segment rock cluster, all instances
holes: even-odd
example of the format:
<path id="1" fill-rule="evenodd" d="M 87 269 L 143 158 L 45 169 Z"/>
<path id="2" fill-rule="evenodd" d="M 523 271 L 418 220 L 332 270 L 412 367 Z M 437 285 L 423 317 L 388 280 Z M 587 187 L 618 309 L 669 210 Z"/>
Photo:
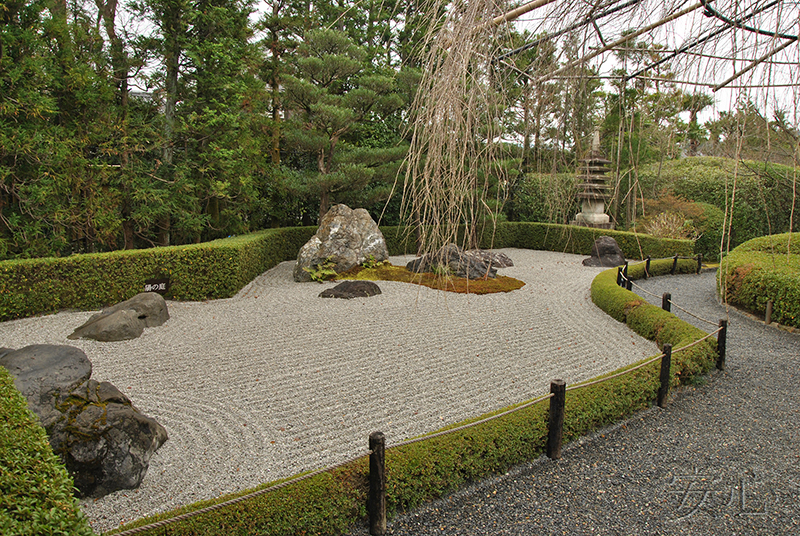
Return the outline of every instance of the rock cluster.
<path id="1" fill-rule="evenodd" d="M 6 368 L 14 378 L 16 388 L 26 397 L 29 407 L 37 416 L 48 434 L 50 445 L 72 475 L 76 487 L 82 496 L 99 497 L 120 489 L 132 489 L 139 486 L 147 471 L 152 454 L 167 440 L 167 432 L 159 423 L 138 411 L 127 397 L 110 383 L 91 380 L 92 366 L 84 351 L 74 347 L 61 345 L 31 345 L 18 350 L 0 349 L 0 365 Z"/>
<path id="2" fill-rule="evenodd" d="M 312 268 L 330 262 L 336 265 L 332 268 L 338 273 L 351 269 L 369 259 L 380 262 L 389 259 L 388 251 L 385 240 L 378 226 L 365 209 L 360 208 L 354 210 L 343 204 L 339 204 L 332 207 L 322 219 L 316 233 L 300 250 L 293 273 L 294 280 L 298 282 L 311 282 L 311 275 L 303 268 Z"/>
<path id="3" fill-rule="evenodd" d="M 86 338 L 105 342 L 126 340 L 140 337 L 145 327 L 153 327 L 163 325 L 169 318 L 166 302 L 160 294 L 153 292 L 143 292 L 130 299 L 105 309 L 89 318 L 85 323 L 77 328 L 67 338 L 71 340 Z"/>
<path id="4" fill-rule="evenodd" d="M 406 267 L 413 272 L 445 272 L 455 276 L 474 280 L 488 277 L 492 278 L 496 277 L 497 269 L 514 266 L 512 260 L 504 254 L 481 250 L 464 250 L 454 244 L 449 244 L 434 253 L 425 255 L 408 263 Z"/>
<path id="5" fill-rule="evenodd" d="M 583 266 L 602 267 L 617 267 L 625 264 L 625 258 L 619 246 L 613 238 L 606 236 L 602 236 L 596 240 L 592 246 L 591 253 L 591 257 L 583 261 Z"/>

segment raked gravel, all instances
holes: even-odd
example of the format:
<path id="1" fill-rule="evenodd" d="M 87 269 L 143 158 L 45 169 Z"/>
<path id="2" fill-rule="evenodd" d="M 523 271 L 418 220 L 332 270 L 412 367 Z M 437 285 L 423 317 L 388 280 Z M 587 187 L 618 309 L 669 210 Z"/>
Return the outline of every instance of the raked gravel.
<path id="1" fill-rule="evenodd" d="M 147 329 L 139 339 L 121 342 L 69 341 L 65 337 L 93 313 L 69 312 L 0 323 L 0 347 L 20 348 L 32 344 L 70 344 L 83 349 L 93 363 L 93 379 L 112 382 L 130 397 L 136 407 L 165 426 L 170 438 L 151 460 L 149 470 L 139 490 L 120 491 L 100 499 L 80 501 L 95 531 L 107 531 L 125 522 L 339 462 L 366 452 L 368 434 L 380 429 L 390 444 L 547 393 L 551 379 L 560 378 L 574 384 L 658 353 L 657 347 L 603 313 L 590 300 L 590 282 L 602 269 L 582 266 L 581 256 L 519 249 L 502 249 L 516 264 L 500 273 L 526 282 L 520 291 L 479 296 L 447 293 L 404 283 L 378 282 L 383 294 L 368 299 L 319 299 L 318 293 L 334 284 L 294 283 L 291 274 L 294 262 L 284 262 L 258 277 L 233 298 L 202 302 L 169 302 L 170 320 L 162 326 Z M 404 264 L 412 257 L 392 257 L 392 264 Z"/>

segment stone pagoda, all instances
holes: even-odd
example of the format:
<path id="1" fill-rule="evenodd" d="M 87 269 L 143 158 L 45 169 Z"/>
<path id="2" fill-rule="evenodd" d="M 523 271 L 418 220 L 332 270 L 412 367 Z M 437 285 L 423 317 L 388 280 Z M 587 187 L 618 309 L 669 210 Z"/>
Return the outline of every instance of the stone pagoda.
<path id="1" fill-rule="evenodd" d="M 588 156 L 582 160 L 581 174 L 577 177 L 581 180 L 577 197 L 580 201 L 582 210 L 571 223 L 575 225 L 606 229 L 613 229 L 614 225 L 610 221 L 610 217 L 605 212 L 605 201 L 611 197 L 609 193 L 612 187 L 607 184 L 608 180 L 605 174 L 610 170 L 607 165 L 611 163 L 600 150 L 600 141 L 599 132 L 595 130 L 591 150 Z"/>

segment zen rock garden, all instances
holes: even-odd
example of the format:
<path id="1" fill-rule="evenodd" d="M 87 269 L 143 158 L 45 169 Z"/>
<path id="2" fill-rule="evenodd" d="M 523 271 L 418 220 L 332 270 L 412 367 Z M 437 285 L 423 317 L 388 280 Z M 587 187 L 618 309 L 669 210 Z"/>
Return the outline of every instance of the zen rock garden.
<path id="1" fill-rule="evenodd" d="M 146 474 L 151 456 L 169 438 L 166 430 L 155 420 L 141 413 L 121 391 L 112 384 L 91 379 L 92 366 L 85 353 L 77 348 L 64 345 L 31 345 L 18 350 L 0 348 L 0 365 L 6 368 L 13 377 L 17 388 L 26 398 L 30 409 L 36 414 L 47 432 L 52 449 L 61 459 L 70 473 L 81 496 L 100 497 L 117 490 L 137 488 Z"/>
<path id="2" fill-rule="evenodd" d="M 135 408 L 128 397 L 112 384 L 91 379 L 92 365 L 83 350 L 67 345 L 33 345 L 16 350 L 0 347 L 0 364 L 13 376 L 17 389 L 21 392 L 47 432 L 51 446 L 71 474 L 81 497 L 99 497 L 118 490 L 138 488 L 146 474 L 152 454 L 169 438 L 164 427 Z M 353 210 L 344 205 L 336 205 L 324 217 L 317 232 L 300 250 L 293 273 L 294 280 L 300 282 L 311 281 L 309 271 L 323 263 L 333 264 L 336 272 L 344 272 L 367 261 L 382 262 L 389 258 L 385 240 L 376 223 L 364 209 Z M 153 292 L 145 292 L 93 315 L 88 321 L 75 329 L 68 339 L 86 338 L 101 341 L 120 341 L 139 337 L 147 327 L 161 326 L 170 318 L 163 296 Z M 452 243 L 439 250 L 409 262 L 406 267 L 411 273 L 430 272 L 474 280 L 496 277 L 497 269 L 513 266 L 513 262 L 506 255 L 482 250 L 464 250 Z M 586 266 L 617 266 L 625 262 L 619 247 L 613 239 L 601 236 L 592 247 L 592 257 L 583 261 Z M 348 299 L 382 294 L 378 285 L 370 281 L 346 281 L 322 292 L 319 296 Z"/>

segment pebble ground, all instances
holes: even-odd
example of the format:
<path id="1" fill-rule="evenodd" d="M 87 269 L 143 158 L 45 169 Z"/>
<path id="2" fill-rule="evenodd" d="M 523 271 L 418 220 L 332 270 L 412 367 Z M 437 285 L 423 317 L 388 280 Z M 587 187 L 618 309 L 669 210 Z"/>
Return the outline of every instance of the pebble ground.
<path id="1" fill-rule="evenodd" d="M 714 290 L 715 272 L 698 275 L 668 276 L 636 282 L 655 296 L 638 291 L 660 307 L 662 293 L 671 292 L 674 303 L 715 324 L 722 318 L 729 319 L 726 370 L 710 374 L 703 382 L 674 392 L 666 409 L 649 409 L 618 425 L 565 447 L 561 460 L 540 459 L 474 485 L 389 522 L 388 535 L 590 535 L 800 535 L 800 408 L 796 399 L 800 380 L 800 335 L 776 328 L 718 304 Z M 711 332 L 715 327 L 674 309 L 677 315 Z M 364 527 L 357 527 L 350 536 L 366 534 Z"/>
<path id="2" fill-rule="evenodd" d="M 138 490 L 120 491 L 98 500 L 84 500 L 80 504 L 96 531 L 105 531 L 131 520 L 346 460 L 366 452 L 368 434 L 379 429 L 386 434 L 388 445 L 546 393 L 553 378 L 562 378 L 570 383 L 587 379 L 658 353 L 658 349 L 600 311 L 589 299 L 590 283 L 602 269 L 581 266 L 583 257 L 550 252 L 502 249 L 516 264 L 500 273 L 523 280 L 527 286 L 510 293 L 480 296 L 446 293 L 404 283 L 380 282 L 381 296 L 349 300 L 317 298 L 319 293 L 334 284 L 293 283 L 291 275 L 294 262 L 282 263 L 255 280 L 232 299 L 204 302 L 169 302 L 170 320 L 161 327 L 147 329 L 139 339 L 121 342 L 69 341 L 65 338 L 92 313 L 70 312 L 0 323 L 0 347 L 19 348 L 31 344 L 71 344 L 85 350 L 93 364 L 93 379 L 111 382 L 127 394 L 141 411 L 157 419 L 167 430 L 170 438 L 152 459 L 147 476 Z M 410 258 L 392 258 L 393 264 L 404 264 Z"/>

